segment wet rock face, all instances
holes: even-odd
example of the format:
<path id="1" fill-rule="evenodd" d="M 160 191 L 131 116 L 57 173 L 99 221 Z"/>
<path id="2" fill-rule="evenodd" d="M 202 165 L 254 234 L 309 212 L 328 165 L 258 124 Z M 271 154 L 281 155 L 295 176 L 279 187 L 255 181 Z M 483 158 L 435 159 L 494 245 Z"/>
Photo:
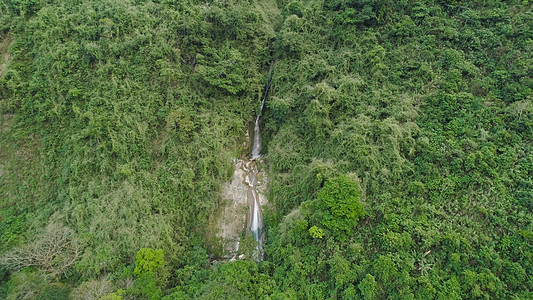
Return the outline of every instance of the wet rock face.
<path id="1" fill-rule="evenodd" d="M 256 249 L 252 255 L 258 262 L 264 259 L 263 245 L 266 237 L 264 227 L 262 211 L 262 206 L 266 204 L 266 198 L 263 194 L 266 189 L 266 184 L 267 180 L 264 171 L 259 172 L 257 164 L 262 161 L 261 150 L 261 139 L 260 120 L 270 85 L 272 72 L 272 65 L 271 65 L 268 79 L 262 99 L 259 112 L 255 119 L 252 138 L 246 133 L 245 147 L 251 143 L 251 153 L 241 159 L 234 161 L 235 165 L 235 170 L 232 178 L 231 183 L 224 185 L 222 195 L 225 205 L 222 215 L 217 223 L 218 229 L 216 237 L 221 240 L 222 244 L 223 257 L 232 258 L 230 261 L 235 259 L 239 251 L 239 244 L 241 235 L 245 230 L 248 235 L 253 236 L 256 242 Z M 248 209 L 248 213 L 244 213 Z"/>
<path id="2" fill-rule="evenodd" d="M 246 222 L 246 210 L 248 206 L 248 188 L 243 183 L 244 172 L 241 168 L 245 161 L 239 160 L 235 160 L 235 170 L 231 182 L 227 183 L 223 186 L 222 195 L 225 205 L 223 212 L 218 221 L 218 232 L 216 236 L 221 239 L 223 252 L 225 257 L 231 257 L 237 254 L 241 233 L 245 230 Z"/>
<path id="3" fill-rule="evenodd" d="M 265 195 L 267 194 L 267 190 L 268 178 L 265 170 L 263 169 L 257 173 L 257 178 L 256 187 L 258 194 L 258 199 L 261 206 L 264 206 L 268 204 L 268 201 L 266 196 Z M 259 161 L 260 164 L 263 161 Z"/>
<path id="4" fill-rule="evenodd" d="M 218 231 L 216 237 L 222 242 L 223 258 L 232 258 L 239 254 L 239 242 L 242 235 L 247 229 L 248 218 L 250 217 L 249 211 L 252 198 L 249 185 L 246 181 L 246 166 L 250 167 L 250 161 L 240 159 L 236 159 L 234 165 L 234 173 L 231 182 L 225 184 L 222 189 L 222 195 L 225 205 L 219 218 L 217 224 Z M 256 181 L 257 193 L 259 204 L 262 206 L 267 204 L 267 198 L 263 195 L 266 191 L 266 184 L 267 180 L 265 172 L 262 171 L 257 174 L 258 180 Z"/>

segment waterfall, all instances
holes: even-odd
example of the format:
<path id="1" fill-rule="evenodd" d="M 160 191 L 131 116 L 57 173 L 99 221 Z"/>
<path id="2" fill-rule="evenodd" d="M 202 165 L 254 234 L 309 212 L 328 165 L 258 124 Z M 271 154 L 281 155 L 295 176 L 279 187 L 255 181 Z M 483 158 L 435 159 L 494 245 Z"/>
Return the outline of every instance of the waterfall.
<path id="1" fill-rule="evenodd" d="M 262 260 L 264 254 L 262 245 L 265 239 L 264 232 L 263 218 L 257 190 L 257 176 L 258 170 L 255 160 L 250 160 L 242 166 L 245 176 L 243 183 L 247 185 L 248 189 L 248 199 L 249 209 L 247 221 L 247 233 L 253 237 L 257 243 L 256 257 L 258 261 Z"/>
<path id="2" fill-rule="evenodd" d="M 254 127 L 253 140 L 251 155 L 252 160 L 256 159 L 260 157 L 261 145 L 261 140 L 259 122 L 260 114 L 259 114 L 256 119 Z"/>
<path id="3" fill-rule="evenodd" d="M 247 184 L 249 191 L 249 209 L 247 231 L 253 236 L 257 243 L 257 258 L 259 261 L 263 259 L 263 243 L 265 238 L 264 229 L 263 218 L 256 185 L 257 183 L 257 173 L 258 173 L 256 161 L 261 157 L 260 153 L 262 148 L 261 142 L 260 119 L 268 93 L 270 87 L 272 71 L 272 63 L 271 65 L 267 82 L 261 103 L 260 109 L 255 121 L 253 135 L 253 141 L 251 149 L 251 159 L 243 165 L 243 169 L 246 175 L 243 183 Z"/>
<path id="4" fill-rule="evenodd" d="M 253 136 L 253 141 L 251 155 L 251 159 L 254 160 L 260 157 L 261 145 L 260 123 L 260 119 L 268 93 L 270 87 L 272 71 L 272 64 L 271 64 L 268 78 L 263 95 L 259 112 L 255 120 Z"/>

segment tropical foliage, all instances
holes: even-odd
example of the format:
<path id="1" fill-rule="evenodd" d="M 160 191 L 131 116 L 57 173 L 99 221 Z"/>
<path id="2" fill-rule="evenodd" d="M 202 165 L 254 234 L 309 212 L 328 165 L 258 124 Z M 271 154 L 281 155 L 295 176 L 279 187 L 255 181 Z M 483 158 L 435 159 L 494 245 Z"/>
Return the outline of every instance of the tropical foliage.
<path id="1" fill-rule="evenodd" d="M 358 0 L 195 1 L 87 0 L 0 0 L 0 298 L 15 299 L 348 299 L 530 299 L 533 295 L 533 107 L 531 95 L 533 87 L 533 14 L 530 1 Z M 264 262 L 246 260 L 221 264 L 208 235 L 221 203 L 220 187 L 233 173 L 232 158 L 240 156 L 246 129 L 256 114 L 272 61 L 273 71 L 271 88 L 262 117 L 265 168 L 269 176 L 269 207 L 265 209 L 266 241 Z"/>

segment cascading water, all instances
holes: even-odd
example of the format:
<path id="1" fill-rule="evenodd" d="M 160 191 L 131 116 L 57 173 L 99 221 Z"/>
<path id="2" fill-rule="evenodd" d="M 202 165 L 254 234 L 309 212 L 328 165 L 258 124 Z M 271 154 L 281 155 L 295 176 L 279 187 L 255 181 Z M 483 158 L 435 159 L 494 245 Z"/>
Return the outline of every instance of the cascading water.
<path id="1" fill-rule="evenodd" d="M 261 157 L 260 156 L 261 146 L 261 142 L 260 125 L 259 127 L 260 119 L 264 105 L 267 95 L 270 84 L 270 78 L 267 82 L 267 84 L 261 104 L 259 113 L 258 114 L 255 121 L 254 128 L 253 137 L 253 141 L 251 155 L 251 159 L 254 160 Z"/>
<path id="2" fill-rule="evenodd" d="M 263 249 L 262 245 L 265 238 L 264 231 L 263 218 L 257 190 L 257 178 L 256 176 L 258 172 L 256 162 L 255 160 L 251 160 L 242 166 L 245 176 L 244 182 L 248 188 L 248 201 L 249 209 L 247 221 L 247 233 L 254 237 L 257 243 L 257 252 L 255 253 L 257 260 L 262 260 L 263 256 Z"/>
<path id="3" fill-rule="evenodd" d="M 249 161 L 243 165 L 244 174 L 245 174 L 244 182 L 248 187 L 248 196 L 249 210 L 247 222 L 247 232 L 254 237 L 257 243 L 257 259 L 262 261 L 264 253 L 262 247 L 265 238 L 264 229 L 263 218 L 257 190 L 256 186 L 257 182 L 257 175 L 258 171 L 256 162 L 260 157 L 261 147 L 260 118 L 262 113 L 269 89 L 271 80 L 272 66 L 271 66 L 268 79 L 263 96 L 259 112 L 256 118 L 254 126 L 253 139 L 251 150 L 251 157 Z"/>

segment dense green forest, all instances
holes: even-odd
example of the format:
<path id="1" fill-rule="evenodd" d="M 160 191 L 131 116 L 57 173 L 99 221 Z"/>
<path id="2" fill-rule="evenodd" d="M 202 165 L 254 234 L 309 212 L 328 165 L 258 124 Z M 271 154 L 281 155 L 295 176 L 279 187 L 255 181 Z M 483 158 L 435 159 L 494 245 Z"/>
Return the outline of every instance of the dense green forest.
<path id="1" fill-rule="evenodd" d="M 483 1 L 439 0 L 215 0 L 0 0 L 0 299 L 506 299 L 533 299 L 533 8 L 529 0 Z M 264 207 L 266 229 L 265 260 L 258 262 L 250 258 L 223 264 L 211 233 L 222 202 L 220 187 L 233 176 L 233 159 L 244 153 L 243 139 L 258 110 L 271 63 L 273 67 L 271 87 L 262 118 L 265 169 L 269 177 L 269 205 Z"/>

